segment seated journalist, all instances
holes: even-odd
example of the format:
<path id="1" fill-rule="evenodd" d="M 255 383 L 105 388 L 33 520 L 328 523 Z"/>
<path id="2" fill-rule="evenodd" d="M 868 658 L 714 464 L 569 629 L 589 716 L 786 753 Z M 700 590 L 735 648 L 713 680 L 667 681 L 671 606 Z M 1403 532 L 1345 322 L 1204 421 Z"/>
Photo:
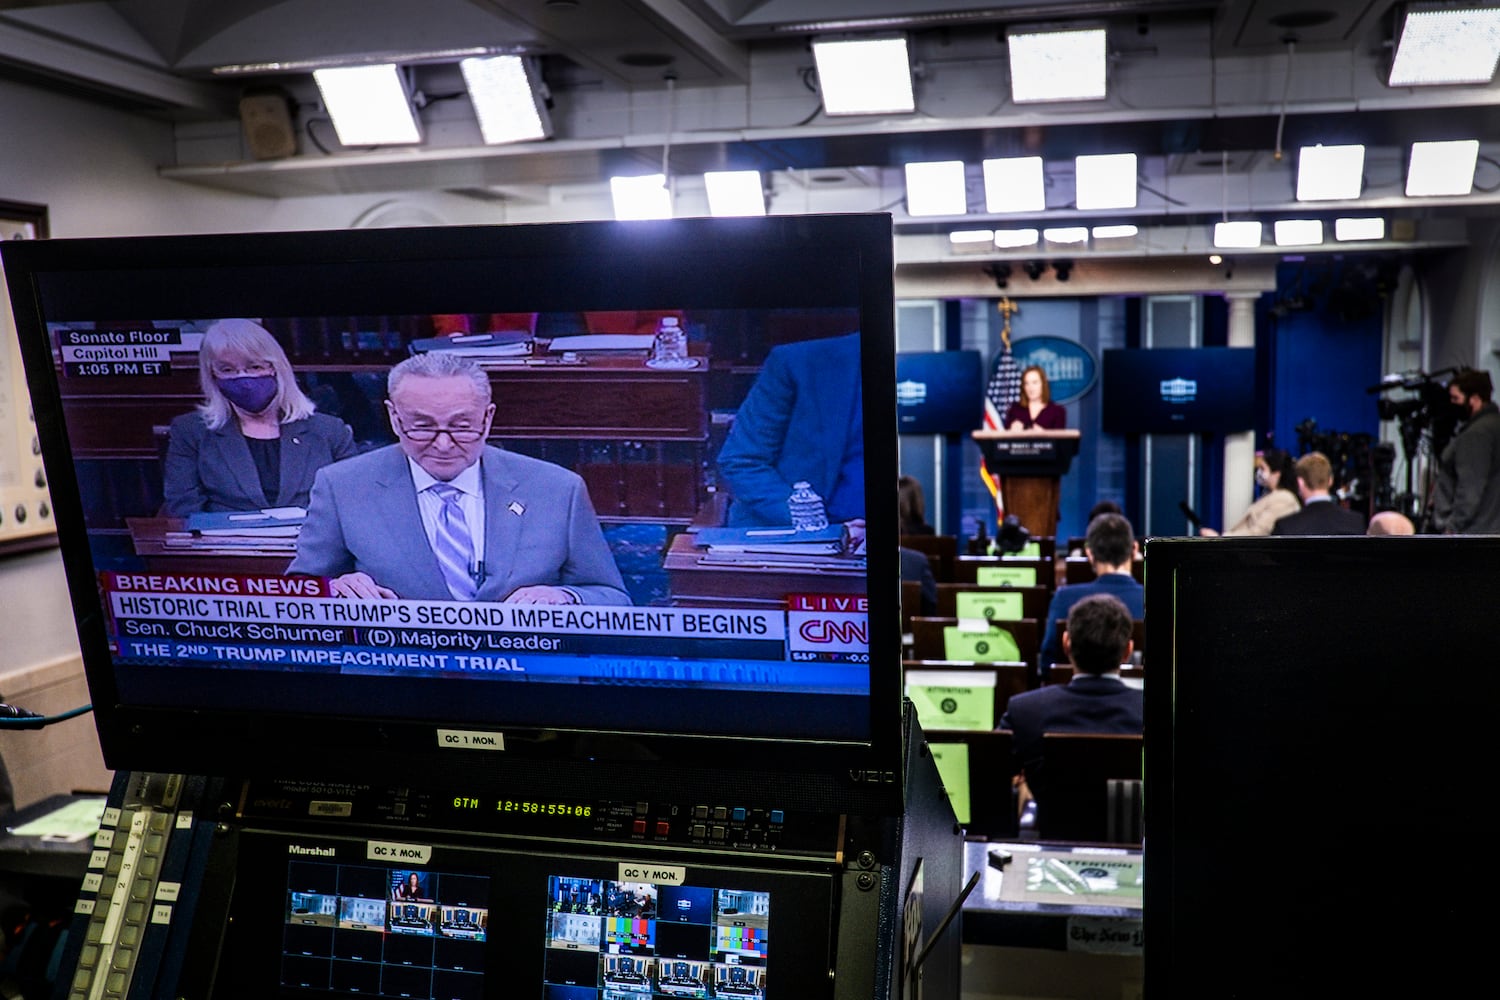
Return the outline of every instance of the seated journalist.
<path id="1" fill-rule="evenodd" d="M 1144 617 L 1144 589 L 1131 573 L 1136 546 L 1130 522 L 1121 514 L 1104 513 L 1092 518 L 1086 530 L 1085 552 L 1096 574 L 1094 581 L 1059 587 L 1048 608 L 1038 665 L 1041 676 L 1044 680 L 1052 664 L 1063 662 L 1066 654 L 1056 623 L 1067 618 L 1073 606 L 1085 598 L 1099 594 L 1107 594 L 1120 600 L 1133 618 L 1139 619 Z"/>
<path id="2" fill-rule="evenodd" d="M 550 463 L 511 453 L 485 443 L 495 411 L 489 379 L 473 362 L 446 352 L 430 352 L 401 361 L 389 372 L 387 410 L 398 443 L 319 470 L 307 514 L 288 573 L 331 577 L 334 595 L 352 598 L 503 601 L 508 603 L 621 605 L 631 603 L 580 476 Z"/>
<path id="3" fill-rule="evenodd" d="M 1046 784 L 1043 734 L 1050 732 L 1071 733 L 1138 734 L 1144 730 L 1144 692 L 1126 685 L 1118 676 L 1120 666 L 1133 654 L 1131 613 L 1122 602 L 1113 596 L 1098 594 L 1076 602 L 1069 613 L 1062 643 L 1076 673 L 1067 685 L 1052 685 L 1012 696 L 997 728 L 1012 731 L 1015 758 L 1022 768 L 1032 795 L 1043 802 Z"/>
<path id="4" fill-rule="evenodd" d="M 205 400 L 194 412 L 173 419 L 164 469 L 164 511 L 178 518 L 201 512 L 246 511 L 288 506 L 307 507 L 315 473 L 321 468 L 356 454 L 352 431 L 340 418 L 314 413 L 315 406 L 296 384 L 292 368 L 281 346 L 264 328 L 249 319 L 222 319 L 209 326 L 199 347 L 199 376 Z"/>

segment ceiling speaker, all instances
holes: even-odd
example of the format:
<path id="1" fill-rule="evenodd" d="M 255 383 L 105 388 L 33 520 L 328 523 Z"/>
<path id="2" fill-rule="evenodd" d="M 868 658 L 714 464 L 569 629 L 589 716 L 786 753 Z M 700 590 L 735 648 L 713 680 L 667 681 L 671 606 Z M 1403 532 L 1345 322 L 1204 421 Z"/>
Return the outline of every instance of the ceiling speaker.
<path id="1" fill-rule="evenodd" d="M 278 159 L 293 156 L 296 152 L 296 142 L 289 101 L 284 94 L 255 94 L 242 97 L 239 103 L 240 115 L 247 145 L 252 156 L 258 160 Z"/>

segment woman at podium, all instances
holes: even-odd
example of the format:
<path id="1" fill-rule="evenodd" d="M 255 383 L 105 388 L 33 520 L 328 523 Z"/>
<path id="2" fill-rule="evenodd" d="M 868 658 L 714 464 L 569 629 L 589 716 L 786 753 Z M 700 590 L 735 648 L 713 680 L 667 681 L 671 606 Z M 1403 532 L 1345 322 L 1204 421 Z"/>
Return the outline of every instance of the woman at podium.
<path id="1" fill-rule="evenodd" d="M 1028 366 L 1022 373 L 1020 400 L 1010 405 L 1004 416 L 1003 422 L 1006 429 L 1012 431 L 1041 430 L 1060 430 L 1066 426 L 1066 411 L 1060 406 L 1051 402 L 1050 387 L 1045 373 L 1040 366 Z"/>

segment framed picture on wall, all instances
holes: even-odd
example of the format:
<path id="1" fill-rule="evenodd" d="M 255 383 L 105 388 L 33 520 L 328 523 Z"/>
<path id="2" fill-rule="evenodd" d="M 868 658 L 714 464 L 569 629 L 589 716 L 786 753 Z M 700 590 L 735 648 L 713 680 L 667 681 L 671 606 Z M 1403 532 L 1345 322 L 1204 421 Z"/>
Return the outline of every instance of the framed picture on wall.
<path id="1" fill-rule="evenodd" d="M 4 278 L 0 271 L 0 556 L 58 544 L 34 419 Z M 46 207 L 0 200 L 0 241 L 39 239 L 48 236 Z"/>

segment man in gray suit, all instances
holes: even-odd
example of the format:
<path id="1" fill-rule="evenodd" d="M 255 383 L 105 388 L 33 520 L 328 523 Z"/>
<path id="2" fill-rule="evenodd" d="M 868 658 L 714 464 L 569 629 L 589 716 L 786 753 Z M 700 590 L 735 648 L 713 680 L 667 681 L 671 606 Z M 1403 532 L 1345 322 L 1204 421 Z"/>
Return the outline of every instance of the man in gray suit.
<path id="1" fill-rule="evenodd" d="M 399 443 L 322 468 L 316 476 L 307 514 L 288 573 L 330 577 L 335 596 L 374 599 L 474 600 L 534 604 L 626 604 L 630 601 L 580 477 L 561 467 L 484 444 L 495 412 L 488 376 L 470 361 L 440 350 L 400 361 L 389 373 L 387 409 Z"/>

